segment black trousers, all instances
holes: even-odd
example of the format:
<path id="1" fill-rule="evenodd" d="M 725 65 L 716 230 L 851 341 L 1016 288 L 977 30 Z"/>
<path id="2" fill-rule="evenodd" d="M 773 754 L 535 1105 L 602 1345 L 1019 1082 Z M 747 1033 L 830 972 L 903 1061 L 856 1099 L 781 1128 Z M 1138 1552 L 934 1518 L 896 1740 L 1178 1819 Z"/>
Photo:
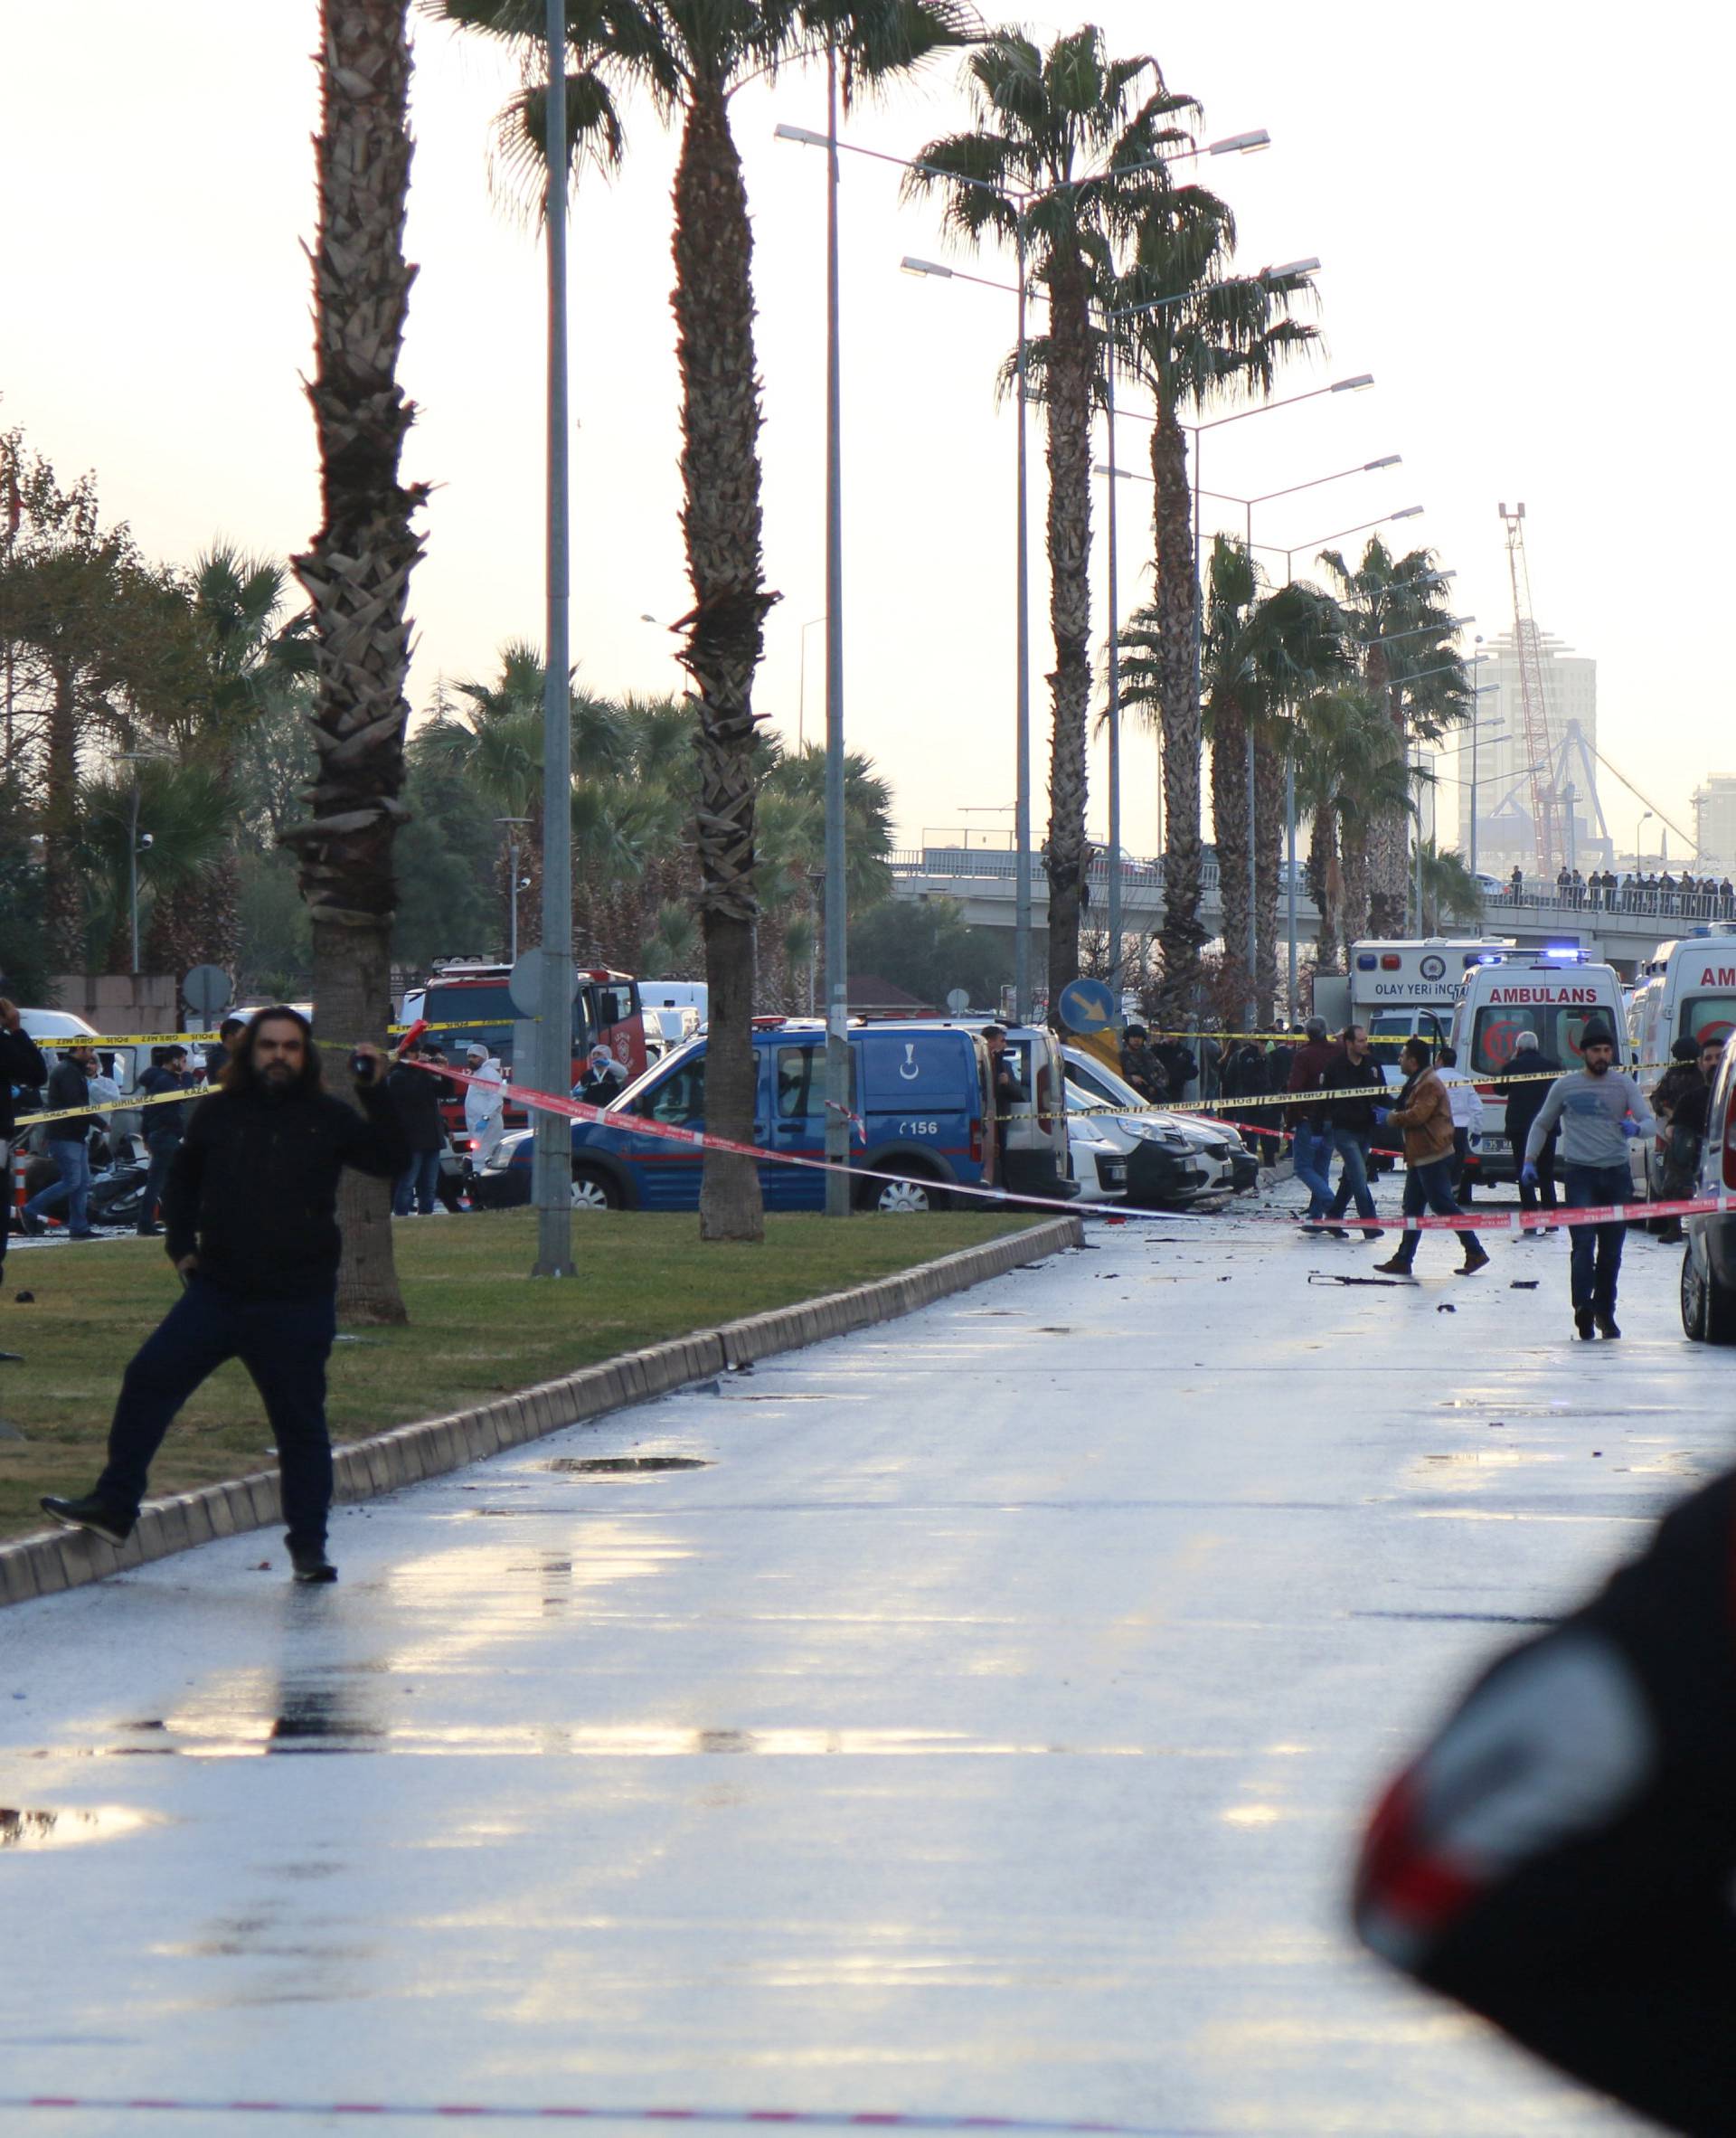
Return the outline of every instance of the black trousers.
<path id="1" fill-rule="evenodd" d="M 178 1410 L 210 1375 L 231 1358 L 240 1358 L 259 1391 L 278 1451 L 287 1538 L 293 1547 L 323 1546 L 333 1487 L 333 1466 L 325 1412 L 326 1364 L 335 1332 L 335 1296 L 263 1301 L 241 1297 L 195 1273 L 180 1300 L 127 1367 L 109 1434 L 107 1463 L 95 1494 L 117 1512 L 135 1515 L 146 1489 L 149 1466 Z"/>
<path id="2" fill-rule="evenodd" d="M 1355 1916 L 1365 1943 L 1424 1983 L 1476 2010 L 1558 2067 L 1692 2138 L 1727 2138 L 1736 2131 L 1736 1646 L 1731 1603 L 1736 1542 L 1736 1473 L 1727 1474 L 1682 1504 L 1662 1522 L 1645 1555 L 1557 1628 L 1506 1655 L 1479 1680 L 1428 1748 L 1389 1789 L 1369 1831 L 1357 1881 Z"/>

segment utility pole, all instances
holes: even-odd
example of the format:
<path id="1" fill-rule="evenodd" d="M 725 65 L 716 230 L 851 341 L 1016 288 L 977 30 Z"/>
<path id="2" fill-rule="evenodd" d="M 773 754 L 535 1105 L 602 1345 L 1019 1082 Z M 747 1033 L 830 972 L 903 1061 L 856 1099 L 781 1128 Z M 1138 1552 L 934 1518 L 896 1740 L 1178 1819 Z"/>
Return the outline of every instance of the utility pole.
<path id="1" fill-rule="evenodd" d="M 542 1091 L 565 1094 L 571 1082 L 571 1022 L 575 984 L 571 920 L 568 348 L 567 344 L 567 116 L 564 0 L 547 0 L 546 229 L 548 291 L 546 496 L 546 659 L 543 714 L 543 852 L 542 964 L 535 1069 Z M 536 1278 L 572 1276 L 571 1127 L 565 1116 L 540 1108 L 534 1112 L 533 1198 L 537 1213 Z"/>
<path id="2" fill-rule="evenodd" d="M 826 1035 L 826 1214 L 833 1217 L 847 1217 L 851 1206 L 850 1088 L 852 1056 L 848 1036 L 847 923 L 844 713 L 841 457 L 841 400 L 837 134 L 838 90 L 835 45 L 827 43 L 828 137 L 827 140 L 826 391 L 826 752 L 825 800 Z"/>

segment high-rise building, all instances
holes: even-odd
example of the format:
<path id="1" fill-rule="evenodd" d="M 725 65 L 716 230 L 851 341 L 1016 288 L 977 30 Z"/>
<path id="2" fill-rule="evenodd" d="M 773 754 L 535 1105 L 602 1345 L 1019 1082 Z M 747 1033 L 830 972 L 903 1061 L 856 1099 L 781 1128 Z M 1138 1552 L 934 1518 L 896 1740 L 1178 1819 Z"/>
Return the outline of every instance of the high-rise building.
<path id="1" fill-rule="evenodd" d="M 1723 875 L 1736 874 L 1736 775 L 1709 775 L 1692 797 L 1696 815 L 1697 867 Z"/>
<path id="2" fill-rule="evenodd" d="M 1535 855 L 1531 763 L 1527 752 L 1518 649 L 1511 631 L 1473 650 L 1482 657 L 1467 660 L 1467 674 L 1482 693 L 1476 701 L 1480 726 L 1475 753 L 1467 747 L 1469 733 L 1448 735 L 1440 774 L 1459 780 L 1457 812 L 1443 805 L 1439 815 L 1449 823 L 1457 814 L 1460 851 L 1470 856 L 1473 799 L 1477 809 L 1477 848 L 1479 869 L 1504 876 L 1515 864 L 1531 873 Z M 1585 768 L 1597 743 L 1596 658 L 1574 654 L 1554 637 L 1540 631 L 1539 647 L 1551 754 L 1559 766 L 1563 744 L 1576 726 L 1586 748 L 1571 752 L 1563 787 L 1572 786 L 1569 849 L 1572 864 L 1583 869 L 1608 865 L 1613 855 L 1600 835 L 1595 799 Z"/>

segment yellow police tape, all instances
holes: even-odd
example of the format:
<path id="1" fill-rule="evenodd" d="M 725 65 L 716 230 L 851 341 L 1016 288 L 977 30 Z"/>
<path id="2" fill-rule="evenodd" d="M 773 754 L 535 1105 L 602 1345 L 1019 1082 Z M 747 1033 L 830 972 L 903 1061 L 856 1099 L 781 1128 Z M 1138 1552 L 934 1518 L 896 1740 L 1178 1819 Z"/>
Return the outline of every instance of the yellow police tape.
<path id="1" fill-rule="evenodd" d="M 215 1031 L 153 1034 L 88 1034 L 34 1037 L 34 1043 L 42 1051 L 87 1046 L 96 1051 L 125 1045 L 215 1044 L 221 1036 Z M 434 1032 L 471 1029 L 510 1022 L 534 1022 L 539 1020 L 515 1018 L 510 1019 L 486 1018 L 424 1024 L 422 1029 Z M 389 1036 L 401 1034 L 413 1027 L 395 1023 L 385 1027 Z M 347 1042 L 321 1041 L 326 1046 L 347 1045 Z"/>

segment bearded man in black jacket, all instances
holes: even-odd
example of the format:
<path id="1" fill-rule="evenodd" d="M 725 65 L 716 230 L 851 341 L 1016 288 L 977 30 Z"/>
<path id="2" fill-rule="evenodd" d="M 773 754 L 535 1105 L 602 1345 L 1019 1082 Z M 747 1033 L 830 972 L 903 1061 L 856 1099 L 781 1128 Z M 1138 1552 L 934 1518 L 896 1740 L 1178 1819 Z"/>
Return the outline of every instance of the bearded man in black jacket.
<path id="1" fill-rule="evenodd" d="M 359 1111 L 323 1090 L 319 1062 L 307 1018 L 281 1005 L 256 1014 L 213 1094 L 194 1108 L 163 1196 L 166 1251 L 185 1282 L 183 1297 L 127 1366 L 109 1434 L 108 1464 L 90 1495 L 71 1500 L 46 1496 L 41 1505 L 54 1520 L 125 1543 L 146 1490 L 149 1465 L 176 1413 L 199 1386 L 227 1359 L 240 1358 L 259 1390 L 278 1450 L 288 1548 L 297 1582 L 335 1581 L 325 1547 L 334 1472 L 325 1413 L 326 1366 L 335 1333 L 335 1289 L 342 1243 L 335 1214 L 339 1177 L 344 1166 L 392 1180 L 408 1163 L 407 1142 L 385 1089 L 386 1059 L 373 1046 L 357 1047 Z"/>

